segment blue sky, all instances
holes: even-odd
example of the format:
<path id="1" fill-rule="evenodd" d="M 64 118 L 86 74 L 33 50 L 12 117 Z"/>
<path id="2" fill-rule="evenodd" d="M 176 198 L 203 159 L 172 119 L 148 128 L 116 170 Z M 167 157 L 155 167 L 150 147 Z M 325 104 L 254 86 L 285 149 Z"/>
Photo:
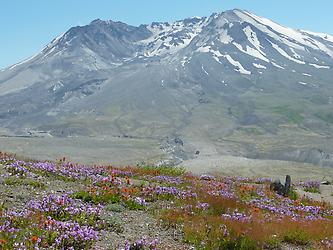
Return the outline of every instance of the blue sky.
<path id="1" fill-rule="evenodd" d="M 122 21 L 134 25 L 156 21 L 172 21 L 194 16 L 207 16 L 213 13 L 236 8 L 248 10 L 260 16 L 266 17 L 286 26 L 333 34 L 333 0 L 211 0 L 92 0 L 0 0 L 0 69 L 16 63 L 39 52 L 43 47 L 55 37 L 64 32 L 73 26 L 84 25 L 97 18 L 105 20 L 111 19 L 117 21 Z"/>

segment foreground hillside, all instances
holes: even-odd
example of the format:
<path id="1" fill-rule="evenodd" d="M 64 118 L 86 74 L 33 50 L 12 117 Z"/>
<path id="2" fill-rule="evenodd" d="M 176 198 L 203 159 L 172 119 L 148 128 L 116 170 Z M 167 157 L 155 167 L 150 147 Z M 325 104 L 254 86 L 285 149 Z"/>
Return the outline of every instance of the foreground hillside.
<path id="1" fill-rule="evenodd" d="M 0 153 L 0 249 L 162 249 L 295 249 L 299 248 L 312 249 L 331 249 L 333 245 L 333 208 L 329 203 L 317 202 L 295 192 L 296 188 L 305 194 L 321 192 L 319 182 L 313 181 L 294 183 L 288 197 L 281 196 L 270 190 L 271 179 L 266 178 L 254 178 L 215 176 L 195 176 L 179 168 L 159 167 L 135 167 L 117 168 L 110 166 L 88 166 L 75 164 L 63 159 L 54 162 L 25 160 L 18 159 L 11 155 Z"/>

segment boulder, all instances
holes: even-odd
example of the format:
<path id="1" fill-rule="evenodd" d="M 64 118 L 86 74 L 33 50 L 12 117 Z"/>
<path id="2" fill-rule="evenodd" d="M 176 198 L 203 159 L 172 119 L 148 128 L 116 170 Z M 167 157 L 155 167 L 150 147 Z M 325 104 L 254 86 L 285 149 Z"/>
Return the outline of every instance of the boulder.
<path id="1" fill-rule="evenodd" d="M 274 191 L 280 195 L 284 195 L 285 188 L 284 186 L 278 178 L 276 181 L 275 179 L 275 181 L 271 183 L 270 188 L 270 189 Z"/>
<path id="2" fill-rule="evenodd" d="M 323 182 L 322 180 L 321 185 L 331 185 L 331 182 L 330 182 L 326 180 L 324 181 Z"/>
<path id="3" fill-rule="evenodd" d="M 204 174 L 200 176 L 200 180 L 206 180 L 207 181 L 216 180 L 216 178 L 215 177 L 211 175 Z"/>
<path id="4" fill-rule="evenodd" d="M 287 175 L 286 178 L 284 189 L 284 194 L 283 194 L 284 196 L 288 196 L 290 192 L 291 186 L 291 179 L 290 175 Z"/>
<path id="5" fill-rule="evenodd" d="M 279 194 L 279 195 L 288 196 L 290 192 L 291 188 L 291 179 L 290 175 L 287 175 L 286 178 L 285 185 L 283 185 L 279 179 L 278 179 L 271 183 L 270 188 L 272 190 Z"/>

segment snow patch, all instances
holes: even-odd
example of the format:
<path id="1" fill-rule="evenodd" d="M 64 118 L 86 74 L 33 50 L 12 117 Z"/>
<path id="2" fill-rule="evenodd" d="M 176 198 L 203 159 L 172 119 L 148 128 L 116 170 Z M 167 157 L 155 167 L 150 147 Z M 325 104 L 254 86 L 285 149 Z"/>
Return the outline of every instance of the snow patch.
<path id="1" fill-rule="evenodd" d="M 254 66 L 259 69 L 267 69 L 267 67 L 263 65 L 255 63 L 253 63 L 253 67 Z M 261 71 L 261 73 L 262 73 L 262 72 Z"/>
<path id="2" fill-rule="evenodd" d="M 205 47 L 200 47 L 196 50 L 197 52 L 208 53 L 210 52 L 210 46 L 203 46 Z"/>
<path id="3" fill-rule="evenodd" d="M 307 85 L 309 84 L 305 82 L 301 82 L 300 80 L 299 84 L 306 85 Z"/>
<path id="4" fill-rule="evenodd" d="M 52 88 L 53 92 L 57 91 L 58 90 L 64 86 L 62 82 L 63 81 L 59 81 L 57 82 L 54 84 L 53 84 Z"/>
<path id="5" fill-rule="evenodd" d="M 303 61 L 298 60 L 292 57 L 288 54 L 281 48 L 278 45 L 271 42 L 270 42 L 275 50 L 277 50 L 280 54 L 286 58 L 299 64 L 305 64 L 305 62 Z"/>
<path id="6" fill-rule="evenodd" d="M 244 31 L 244 32 L 247 37 L 248 41 L 252 44 L 257 51 L 265 57 L 266 57 L 266 55 L 262 50 L 263 46 L 261 45 L 256 33 L 252 30 L 250 26 L 248 26 L 242 30 Z"/>
<path id="7" fill-rule="evenodd" d="M 227 30 L 224 29 L 224 31 L 223 29 L 219 37 L 219 41 L 223 43 L 224 44 L 228 44 L 232 42 L 233 40 L 233 38 L 227 34 Z"/>
<path id="8" fill-rule="evenodd" d="M 291 48 L 289 49 L 292 51 L 293 55 L 296 59 L 301 59 L 301 56 L 300 55 L 296 53 L 295 49 Z"/>
<path id="9" fill-rule="evenodd" d="M 311 77 L 313 75 L 306 73 L 302 73 L 302 75 Z"/>
<path id="10" fill-rule="evenodd" d="M 205 70 L 203 65 L 202 64 L 201 68 L 207 76 L 208 75 L 210 74 Z"/>
<path id="11" fill-rule="evenodd" d="M 271 61 L 272 65 L 276 67 L 281 69 L 285 69 L 285 68 L 272 61 L 272 63 Z"/>
<path id="12" fill-rule="evenodd" d="M 188 63 L 187 57 L 185 56 L 186 57 L 182 57 L 184 58 L 180 61 L 182 66 L 184 67 L 186 63 Z"/>
<path id="13" fill-rule="evenodd" d="M 235 60 L 229 55 L 221 55 L 229 61 L 229 63 L 236 67 L 235 71 L 236 71 L 242 74 L 250 75 L 251 73 L 251 72 L 245 69 L 244 68 L 241 64 L 241 63 Z"/>
<path id="14" fill-rule="evenodd" d="M 240 51 L 253 57 L 255 57 L 264 61 L 269 62 L 269 59 L 268 59 L 257 50 L 251 47 L 250 48 L 247 44 L 245 51 L 242 46 L 242 45 L 239 44 L 234 42 L 233 45 L 240 50 Z"/>
<path id="15" fill-rule="evenodd" d="M 309 65 L 314 67 L 318 69 L 330 69 L 330 66 L 320 65 L 315 64 L 311 63 L 309 63 Z"/>

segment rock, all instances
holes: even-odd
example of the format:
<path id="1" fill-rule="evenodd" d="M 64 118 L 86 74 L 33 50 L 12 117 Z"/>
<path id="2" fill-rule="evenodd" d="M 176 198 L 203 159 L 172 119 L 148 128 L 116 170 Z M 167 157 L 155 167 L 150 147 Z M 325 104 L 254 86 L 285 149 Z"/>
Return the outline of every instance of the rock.
<path id="1" fill-rule="evenodd" d="M 285 188 L 283 184 L 282 185 L 279 179 L 278 179 L 276 180 L 272 183 L 271 184 L 270 186 L 271 190 L 275 191 L 276 192 L 280 195 L 284 195 Z"/>
<path id="2" fill-rule="evenodd" d="M 287 175 L 286 178 L 285 185 L 282 184 L 279 179 L 275 180 L 270 186 L 270 189 L 274 191 L 280 195 L 287 196 L 289 195 L 291 186 L 291 179 L 290 175 Z"/>
<path id="3" fill-rule="evenodd" d="M 321 185 L 331 185 L 331 182 L 327 181 L 323 181 L 322 180 Z"/>
<path id="4" fill-rule="evenodd" d="M 213 176 L 204 174 L 205 175 L 201 175 L 200 178 L 200 180 L 205 180 L 209 181 L 217 179 Z"/>
<path id="5" fill-rule="evenodd" d="M 287 196 L 288 196 L 290 192 L 291 184 L 291 179 L 290 175 L 287 175 L 286 178 L 284 189 L 284 194 L 282 195 Z"/>
<path id="6" fill-rule="evenodd" d="M 184 145 L 183 141 L 178 137 L 177 136 L 174 140 L 175 144 L 178 144 L 182 146 Z"/>

